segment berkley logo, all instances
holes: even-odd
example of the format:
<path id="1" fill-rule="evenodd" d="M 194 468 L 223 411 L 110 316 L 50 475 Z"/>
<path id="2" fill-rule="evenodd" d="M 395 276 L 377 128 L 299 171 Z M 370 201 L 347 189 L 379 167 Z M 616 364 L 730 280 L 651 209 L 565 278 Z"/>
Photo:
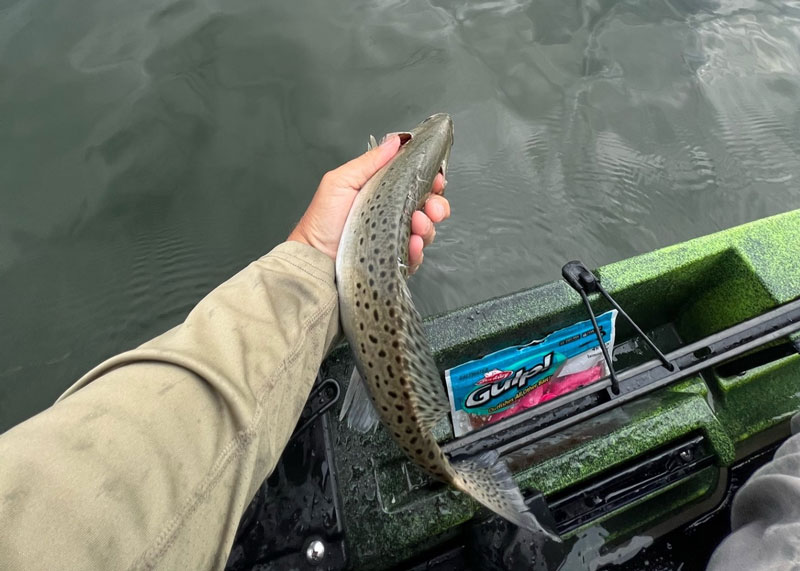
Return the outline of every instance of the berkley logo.
<path id="1" fill-rule="evenodd" d="M 469 394 L 465 403 L 465 408 L 473 408 L 486 405 L 488 402 L 499 397 L 512 390 L 524 388 L 529 380 L 550 368 L 552 364 L 554 353 L 550 352 L 543 357 L 542 362 L 535 365 L 528 369 L 524 368 L 517 371 L 512 377 L 505 372 L 499 371 L 500 374 L 504 375 L 503 382 L 495 382 L 485 383 L 479 382 L 480 386 Z"/>
<path id="2" fill-rule="evenodd" d="M 501 381 L 509 377 L 513 374 L 513 371 L 503 371 L 495 369 L 486 373 L 485 372 L 483 379 L 482 379 L 476 383 L 479 385 L 489 384 Z"/>

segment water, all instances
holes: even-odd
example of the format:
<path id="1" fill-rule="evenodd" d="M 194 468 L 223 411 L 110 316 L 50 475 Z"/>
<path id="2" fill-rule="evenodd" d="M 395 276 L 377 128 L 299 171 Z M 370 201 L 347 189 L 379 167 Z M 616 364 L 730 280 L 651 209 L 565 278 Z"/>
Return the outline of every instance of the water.
<path id="1" fill-rule="evenodd" d="M 492 1 L 319 2 L 62 0 L 4 0 L 0 6 L 0 417 L 0 431 L 42 409 L 89 367 L 176 324 L 207 291 L 284 238 L 303 211 L 321 175 L 362 150 L 369 134 L 408 128 L 432 112 L 447 111 L 455 118 L 456 136 L 448 187 L 454 214 L 441 228 L 412 287 L 422 313 L 431 314 L 557 278 L 562 262 L 576 257 L 594 266 L 800 206 L 800 49 L 800 2 L 582 1 Z"/>

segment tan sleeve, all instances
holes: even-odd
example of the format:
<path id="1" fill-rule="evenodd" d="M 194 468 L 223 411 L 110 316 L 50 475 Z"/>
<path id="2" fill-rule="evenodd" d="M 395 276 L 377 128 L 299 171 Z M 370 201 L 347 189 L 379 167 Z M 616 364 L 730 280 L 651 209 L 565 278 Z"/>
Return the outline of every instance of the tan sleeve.
<path id="1" fill-rule="evenodd" d="M 191 312 L 184 323 L 136 349 L 112 358 L 85 375 L 50 408 L 0 436 L 0 569 L 218 569 L 224 566 L 242 512 L 263 480 L 273 469 L 297 421 L 321 361 L 338 334 L 338 307 L 332 260 L 308 246 L 287 241 L 211 292 Z"/>

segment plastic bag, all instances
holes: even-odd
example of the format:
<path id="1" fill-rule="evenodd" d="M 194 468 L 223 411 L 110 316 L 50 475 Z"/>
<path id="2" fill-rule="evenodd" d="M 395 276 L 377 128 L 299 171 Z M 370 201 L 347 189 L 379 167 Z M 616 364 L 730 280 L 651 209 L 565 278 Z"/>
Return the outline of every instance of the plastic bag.
<path id="1" fill-rule="evenodd" d="M 459 437 L 475 429 L 492 423 L 601 379 L 609 373 L 597 337 L 589 320 L 575 324 L 550 334 L 543 339 L 523 345 L 509 347 L 447 370 L 445 376 L 450 402 L 455 436 Z M 616 309 L 596 317 L 602 336 L 610 355 L 614 347 Z"/>

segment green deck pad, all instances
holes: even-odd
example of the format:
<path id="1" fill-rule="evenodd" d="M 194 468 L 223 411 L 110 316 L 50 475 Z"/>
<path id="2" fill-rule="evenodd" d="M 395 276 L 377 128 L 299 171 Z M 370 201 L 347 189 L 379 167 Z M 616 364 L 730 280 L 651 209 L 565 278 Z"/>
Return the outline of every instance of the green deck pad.
<path id="1" fill-rule="evenodd" d="M 724 428 L 717 420 L 706 400 L 705 383 L 696 378 L 620 407 L 541 443 L 529 454 L 535 463 L 528 469 L 518 474 L 522 487 L 538 489 L 547 495 L 559 491 L 665 444 L 697 432 L 703 433 L 721 463 L 732 463 L 735 455 L 733 444 Z M 543 461 L 538 460 L 537 451 L 541 450 L 544 457 L 551 456 L 546 451 L 549 446 L 559 447 L 564 439 L 574 444 L 562 453 Z M 608 426 L 615 426 L 610 432 Z"/>
<path id="2" fill-rule="evenodd" d="M 722 378 L 712 371 L 661 390 L 550 437 L 510 457 L 510 464 L 523 489 L 536 489 L 551 495 L 691 434 L 703 434 L 717 465 L 605 517 L 602 524 L 607 542 L 638 533 L 686 509 L 712 490 L 720 468 L 732 463 L 737 454 L 772 429 L 776 435 L 800 406 L 800 357 L 788 357 L 731 378 Z M 800 296 L 800 211 L 793 211 L 605 266 L 596 271 L 604 286 L 645 330 L 669 330 L 678 342 L 692 342 Z M 431 480 L 407 460 L 382 427 L 368 435 L 357 434 L 335 421 L 333 431 L 346 534 L 354 567 L 383 569 L 440 543 L 456 533 L 458 525 L 474 516 L 478 508 L 471 499 Z M 559 279 L 555 281 L 426 320 L 426 331 L 441 370 L 508 346 L 531 341 L 587 317 L 578 295 Z M 324 364 L 324 374 L 346 384 L 352 365 L 347 347 L 339 347 Z M 632 330 L 618 317 L 617 345 L 632 337 Z M 442 442 L 453 438 L 447 421 L 437 427 L 436 434 Z M 605 301 L 592 298 L 597 314 L 609 308 Z"/>

